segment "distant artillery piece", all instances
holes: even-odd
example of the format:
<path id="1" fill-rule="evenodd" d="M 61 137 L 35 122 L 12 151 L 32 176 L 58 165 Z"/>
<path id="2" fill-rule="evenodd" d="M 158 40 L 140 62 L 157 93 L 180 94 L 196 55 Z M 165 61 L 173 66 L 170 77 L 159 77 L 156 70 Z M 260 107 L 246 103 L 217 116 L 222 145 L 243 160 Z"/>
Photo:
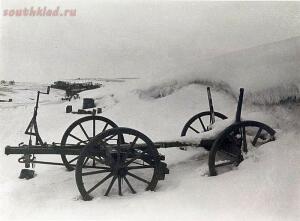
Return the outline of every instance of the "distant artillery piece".
<path id="1" fill-rule="evenodd" d="M 0 100 L 0 102 L 12 102 L 12 99 L 7 99 L 9 100 Z"/>
<path id="2" fill-rule="evenodd" d="M 72 123 L 65 132 L 60 143 L 47 144 L 42 141 L 38 131 L 36 120 L 40 91 L 38 91 L 37 99 L 33 117 L 25 133 L 30 136 L 28 145 L 10 146 L 5 147 L 5 154 L 19 154 L 23 155 L 18 162 L 24 163 L 26 168 L 35 163 L 55 165 L 63 165 L 70 171 L 75 169 L 76 184 L 83 200 L 91 200 L 97 191 L 107 196 L 112 190 L 117 191 L 119 195 L 123 195 L 125 187 L 132 193 L 142 190 L 155 190 L 159 180 L 164 180 L 165 176 L 169 171 L 167 164 L 163 162 L 166 158 L 158 152 L 158 148 L 183 147 L 193 146 L 202 147 L 209 151 L 208 163 L 209 175 L 214 176 L 225 172 L 239 165 L 245 158 L 249 149 L 258 147 L 275 139 L 275 130 L 263 123 L 255 121 L 241 120 L 244 89 L 241 88 L 234 122 L 225 128 L 220 126 L 221 121 L 227 119 L 225 115 L 214 111 L 210 90 L 208 87 L 209 111 L 200 112 L 187 121 L 181 132 L 181 137 L 187 137 L 171 141 L 153 142 L 144 134 L 134 129 L 119 127 L 112 121 L 102 116 L 96 116 L 93 110 L 92 115 L 81 118 Z M 54 154 L 61 155 L 62 163 L 42 161 L 36 161 L 35 154 Z M 34 170 L 23 169 L 19 178 L 33 178 Z M 36 136 L 36 144 L 32 144 L 32 136 Z M 112 188 L 117 181 L 117 189 Z M 194 133 L 193 138 L 190 133 Z M 49 94 L 49 90 L 45 94 Z M 109 185 L 101 185 L 105 183 Z"/>
<path id="3" fill-rule="evenodd" d="M 14 80 L 8 81 L 2 80 L 1 79 L 0 84 L 6 86 L 10 86 L 15 85 L 15 81 Z"/>
<path id="4" fill-rule="evenodd" d="M 79 92 L 69 89 L 66 89 L 65 97 L 63 98 L 62 99 L 62 100 L 66 100 L 70 101 L 72 98 L 76 100 L 76 99 L 80 99 Z"/>
<path id="5" fill-rule="evenodd" d="M 69 100 L 69 102 L 72 98 L 76 99 L 80 98 L 79 95 L 80 92 L 93 89 L 99 88 L 103 85 L 101 84 L 93 84 L 93 82 L 79 83 L 71 83 L 63 81 L 56 81 L 53 85 L 52 83 L 51 88 L 59 89 L 67 91 L 66 92 L 65 97 L 61 99 L 64 100 Z"/>

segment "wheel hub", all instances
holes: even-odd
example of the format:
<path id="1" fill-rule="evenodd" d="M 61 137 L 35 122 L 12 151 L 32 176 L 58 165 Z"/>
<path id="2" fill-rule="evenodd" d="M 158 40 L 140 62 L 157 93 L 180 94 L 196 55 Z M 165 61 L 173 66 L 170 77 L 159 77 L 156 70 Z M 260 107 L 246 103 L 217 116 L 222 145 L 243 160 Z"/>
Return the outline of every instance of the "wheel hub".
<path id="1" fill-rule="evenodd" d="M 126 168 L 119 168 L 117 172 L 117 175 L 121 177 L 125 177 L 128 171 L 128 169 Z"/>

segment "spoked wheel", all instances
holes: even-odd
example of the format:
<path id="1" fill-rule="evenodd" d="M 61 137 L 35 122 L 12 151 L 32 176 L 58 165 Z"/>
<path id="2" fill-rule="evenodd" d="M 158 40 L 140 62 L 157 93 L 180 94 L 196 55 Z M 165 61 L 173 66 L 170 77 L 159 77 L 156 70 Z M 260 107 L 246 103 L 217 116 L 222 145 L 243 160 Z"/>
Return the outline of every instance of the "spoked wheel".
<path id="1" fill-rule="evenodd" d="M 226 128 L 216 139 L 213 144 L 209 154 L 209 170 L 210 176 L 214 176 L 225 172 L 230 170 L 239 165 L 244 159 L 245 154 L 250 150 L 256 147 L 258 147 L 266 143 L 274 140 L 275 131 L 271 128 L 265 124 L 259 122 L 253 121 L 241 121 L 243 122 L 236 123 Z"/>
<path id="2" fill-rule="evenodd" d="M 61 141 L 61 145 L 67 147 L 65 146 L 80 145 L 85 145 L 93 138 L 98 134 L 103 131 L 109 129 L 118 127 L 114 122 L 104 117 L 100 116 L 87 116 L 77 120 L 68 127 L 63 136 Z M 61 154 L 62 161 L 66 168 L 71 171 L 75 169 L 76 163 L 79 156 L 77 155 L 68 155 Z M 92 159 L 94 167 L 96 163 L 94 159 Z"/>
<path id="3" fill-rule="evenodd" d="M 160 157 L 158 152 L 151 140 L 146 136 L 138 131 L 128 128 L 117 128 L 102 132 L 93 139 L 83 150 L 77 162 L 75 175 L 77 186 L 81 195 L 84 200 L 91 200 L 92 196 L 103 195 L 108 196 L 110 193 L 122 195 L 128 192 L 134 193 L 146 190 L 154 190 L 158 181 L 164 178 L 166 168 L 166 164 L 160 162 Z M 94 168 L 84 167 L 84 163 L 87 158 L 95 158 L 99 165 Z"/>
<path id="4" fill-rule="evenodd" d="M 181 136 L 185 136 L 189 134 L 201 133 L 210 130 L 210 127 L 209 127 L 211 120 L 210 112 L 208 111 L 204 111 L 206 112 L 202 112 L 192 117 L 185 125 L 181 133 Z M 227 119 L 228 118 L 224 115 L 218 112 L 214 112 L 216 121 L 221 120 Z"/>

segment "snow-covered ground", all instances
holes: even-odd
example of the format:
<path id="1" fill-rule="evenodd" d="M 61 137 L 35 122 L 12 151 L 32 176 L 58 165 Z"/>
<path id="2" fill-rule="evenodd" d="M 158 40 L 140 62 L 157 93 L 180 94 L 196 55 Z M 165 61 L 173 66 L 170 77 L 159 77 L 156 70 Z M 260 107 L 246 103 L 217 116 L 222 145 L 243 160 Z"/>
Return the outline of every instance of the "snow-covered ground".
<path id="1" fill-rule="evenodd" d="M 165 156 L 170 172 L 164 181 L 160 181 L 155 192 L 140 192 L 136 195 L 97 197 L 88 202 L 81 200 L 75 183 L 74 172 L 67 172 L 64 167 L 39 165 L 35 168 L 37 176 L 30 180 L 21 180 L 17 178 L 22 167 L 17 161 L 18 156 L 4 156 L 4 146 L 9 145 L 16 145 L 21 142 L 27 142 L 28 137 L 23 134 L 30 119 L 33 109 L 36 90 L 44 88 L 46 85 L 16 83 L 17 85 L 0 91 L 2 97 L 14 99 L 12 103 L 0 103 L 0 123 L 1 127 L 0 142 L 1 151 L 0 158 L 0 220 L 147 220 L 300 220 L 300 152 L 299 135 L 300 105 L 295 101 L 280 103 L 277 94 L 271 93 L 274 88 L 281 90 L 283 99 L 292 96 L 299 97 L 299 90 L 288 90 L 286 86 L 292 83 L 296 86 L 298 78 L 283 85 L 276 80 L 262 90 L 263 86 L 252 87 L 253 81 L 247 85 L 243 77 L 235 78 L 235 84 L 230 84 L 231 80 L 226 78 L 221 81 L 213 75 L 209 77 L 200 73 L 197 77 L 189 77 L 188 81 L 180 78 L 162 82 L 137 79 L 104 83 L 104 87 L 80 93 L 81 100 L 61 101 L 62 91 L 52 90 L 50 95 L 42 95 L 38 118 L 40 133 L 46 142 L 59 142 L 66 128 L 80 116 L 65 113 L 65 106 L 71 104 L 75 110 L 82 105 L 82 97 L 94 97 L 97 106 L 103 109 L 102 115 L 113 120 L 120 126 L 134 128 L 144 133 L 154 141 L 161 141 L 179 137 L 183 126 L 190 117 L 197 113 L 208 109 L 206 85 L 211 84 L 215 110 L 221 112 L 230 117 L 234 117 L 236 106 L 236 98 L 239 85 L 238 78 L 245 89 L 246 96 L 253 95 L 246 100 L 242 114 L 243 119 L 253 119 L 267 123 L 277 131 L 276 141 L 265 144 L 254 152 L 250 152 L 248 157 L 237 169 L 215 177 L 207 177 L 207 152 L 202 149 L 189 148 L 186 152 L 175 148 L 159 150 Z M 60 156 L 38 156 L 39 160 L 50 159 L 60 161 Z M 252 51 L 242 54 L 256 54 Z M 273 96 L 276 102 L 269 102 Z M 290 75 L 282 79 L 291 79 Z M 298 67 L 296 63 L 293 67 Z"/>
<path id="2" fill-rule="evenodd" d="M 1 155 L 1 196 L 1 216 L 5 219 L 57 219 L 61 220 L 72 219 L 98 219 L 100 214 L 101 219 L 114 220 L 140 219 L 145 220 L 179 220 L 184 218 L 191 220 L 231 220 L 235 219 L 258 220 L 295 220 L 299 212 L 300 198 L 299 187 L 300 183 L 299 166 L 300 152 L 298 140 L 299 132 L 288 126 L 284 115 L 280 120 L 270 113 L 272 107 L 264 107 L 266 111 L 258 111 L 260 107 L 248 105 L 244 108 L 243 118 L 255 118 L 262 119 L 278 130 L 277 141 L 265 145 L 250 156 L 238 169 L 216 177 L 207 177 L 207 153 L 200 149 L 191 149 L 187 151 L 182 151 L 175 148 L 160 151 L 165 154 L 171 173 L 167 175 L 166 180 L 159 183 L 156 192 L 146 192 L 135 195 L 122 197 L 117 196 L 96 198 L 91 202 L 85 202 L 78 199 L 79 194 L 75 184 L 74 172 L 68 172 L 62 167 L 37 165 L 36 170 L 38 176 L 31 180 L 19 180 L 17 177 L 22 166 L 16 162 L 17 156 L 9 156 Z M 104 111 L 103 115 L 114 120 L 118 125 L 135 128 L 147 134 L 153 141 L 171 139 L 179 135 L 184 124 L 193 114 L 207 109 L 206 86 L 197 84 L 192 84 L 175 91 L 170 95 L 156 99 L 144 98 L 135 90 L 131 90 L 137 82 L 130 81 L 119 85 L 111 84 L 99 89 L 83 92 L 80 97 L 95 97 L 97 107 L 102 107 Z M 69 102 L 60 101 L 61 91 L 52 90 L 50 95 L 42 96 L 38 119 L 40 131 L 44 140 L 59 142 L 64 131 L 69 124 L 80 116 L 65 113 L 65 107 Z M 17 144 L 28 139 L 23 133 L 32 113 L 33 103 L 27 98 L 34 96 L 35 86 L 27 94 L 21 97 L 24 102 L 14 104 L 6 103 L 1 104 L 0 120 L 3 127 L 1 134 L 1 145 L 3 151 L 6 144 Z M 220 111 L 229 116 L 233 116 L 235 111 L 235 100 L 230 96 L 219 91 L 213 90 L 213 97 L 216 110 Z M 15 101 L 20 95 L 17 90 L 11 89 L 16 92 L 10 95 Z M 80 106 L 82 100 L 70 101 L 75 106 Z M 287 112 L 283 106 L 280 112 Z M 49 157 L 42 156 L 38 159 L 45 159 Z M 281 121 L 282 127 L 278 126 Z"/>

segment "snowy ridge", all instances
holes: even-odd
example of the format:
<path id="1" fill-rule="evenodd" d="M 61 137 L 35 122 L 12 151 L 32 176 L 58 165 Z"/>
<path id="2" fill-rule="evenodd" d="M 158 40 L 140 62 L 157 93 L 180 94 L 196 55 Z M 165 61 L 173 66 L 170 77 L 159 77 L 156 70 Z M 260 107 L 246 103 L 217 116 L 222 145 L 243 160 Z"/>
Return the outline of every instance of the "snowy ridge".
<path id="1" fill-rule="evenodd" d="M 288 100 L 298 102 L 300 97 L 300 37 L 296 37 L 290 39 L 260 46 L 235 52 L 200 62 L 196 67 L 187 67 L 187 74 L 175 76 L 172 75 L 156 80 L 149 88 L 138 90 L 142 97 L 147 97 L 158 98 L 166 96 L 190 84 L 210 85 L 217 90 L 223 91 L 237 98 L 240 86 L 245 88 L 245 100 L 251 103 L 258 104 L 278 104 Z"/>
<path id="2" fill-rule="evenodd" d="M 295 103 L 299 103 L 300 95 L 300 83 L 290 83 L 259 90 L 251 90 L 251 88 L 245 87 L 245 101 L 254 104 L 263 104 L 270 105 L 283 103 L 288 102 Z M 185 81 L 180 81 L 172 80 L 168 82 L 162 83 L 159 85 L 152 86 L 144 90 L 140 89 L 136 90 L 140 97 L 145 99 L 149 98 L 153 98 L 155 99 L 164 97 L 169 95 L 182 88 L 192 84 L 197 84 L 205 86 L 209 86 L 217 91 L 221 91 L 231 96 L 236 99 L 238 98 L 238 92 L 234 89 L 227 83 L 223 81 L 216 81 L 201 79 L 203 80 L 199 80 Z"/>

